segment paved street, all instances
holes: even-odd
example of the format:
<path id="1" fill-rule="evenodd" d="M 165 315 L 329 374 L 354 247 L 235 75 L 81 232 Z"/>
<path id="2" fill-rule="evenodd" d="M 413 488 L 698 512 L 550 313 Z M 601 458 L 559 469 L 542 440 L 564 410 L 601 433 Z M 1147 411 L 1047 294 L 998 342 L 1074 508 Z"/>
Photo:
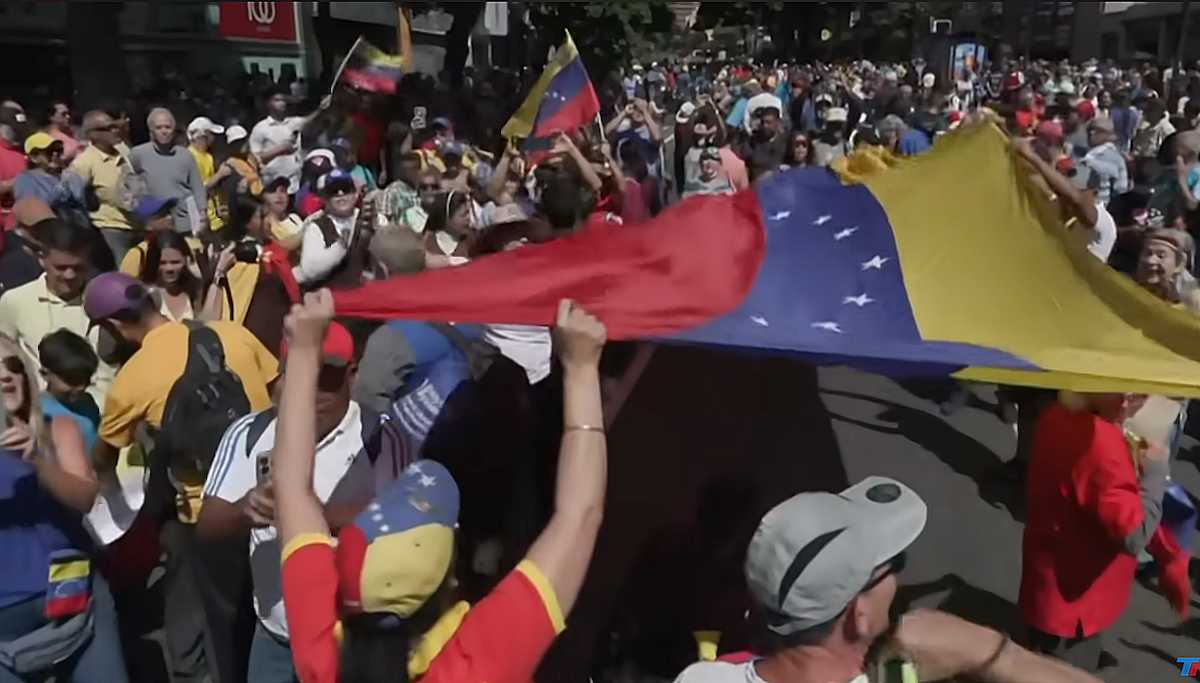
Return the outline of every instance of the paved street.
<path id="1" fill-rule="evenodd" d="M 917 601 L 919 605 L 941 607 L 981 622 L 1003 627 L 1019 621 L 1015 606 L 1020 578 L 1021 511 L 1012 514 L 1006 506 L 1012 499 L 1013 487 L 989 484 L 986 474 L 1000 459 L 1010 458 L 1016 445 L 1012 432 L 995 417 L 990 404 L 995 398 L 987 391 L 978 392 L 979 400 L 945 420 L 934 403 L 912 394 L 893 381 L 844 369 L 820 370 L 820 386 L 851 481 L 873 474 L 891 475 L 908 483 L 930 503 L 929 526 L 913 548 L 904 583 L 909 586 L 934 581 L 936 592 Z M 1112 650 L 1121 662 L 1119 668 L 1105 672 L 1108 682 L 1151 681 L 1179 677 L 1176 656 L 1200 656 L 1200 622 L 1190 622 L 1191 638 L 1167 632 L 1174 620 L 1164 598 L 1138 585 L 1130 606 L 1112 635 Z M 1173 477 L 1192 492 L 1200 490 L 1193 452 L 1185 452 L 1173 469 Z M 1184 451 L 1198 448 L 1195 439 L 1185 440 Z M 948 575 L 960 580 L 943 580 Z"/>
<path id="2" fill-rule="evenodd" d="M 993 414 L 994 397 L 986 388 L 977 390 L 968 405 L 947 420 L 937 406 L 951 386 L 946 382 L 907 384 L 916 394 L 892 380 L 842 368 L 811 369 L 785 359 L 760 359 L 697 349 L 660 349 L 631 397 L 612 433 L 609 506 L 588 582 L 563 637 L 538 677 L 542 681 L 576 680 L 578 662 L 603 661 L 601 626 L 637 624 L 633 650 L 646 652 L 638 667 L 658 677 L 614 677 L 622 681 L 671 680 L 680 662 L 695 658 L 688 631 L 697 628 L 722 628 L 724 648 L 746 645 L 739 630 L 746 605 L 740 564 L 747 540 L 763 511 L 801 489 L 834 490 L 872 474 L 893 476 L 911 485 L 930 505 L 929 525 L 912 550 L 901 596 L 1019 634 L 1019 619 L 1015 605 L 1020 579 L 1021 505 L 1016 485 L 993 482 L 992 472 L 1015 451 L 1015 434 Z M 1105 673 L 1109 682 L 1166 680 L 1180 675 L 1174 657 L 1200 655 L 1200 622 L 1192 622 L 1191 637 L 1170 633 L 1171 613 L 1164 598 L 1139 586 L 1113 637 L 1112 649 L 1121 665 Z M 1192 461 L 1197 442 L 1189 438 L 1175 476 L 1192 491 L 1200 490 L 1200 475 Z"/>

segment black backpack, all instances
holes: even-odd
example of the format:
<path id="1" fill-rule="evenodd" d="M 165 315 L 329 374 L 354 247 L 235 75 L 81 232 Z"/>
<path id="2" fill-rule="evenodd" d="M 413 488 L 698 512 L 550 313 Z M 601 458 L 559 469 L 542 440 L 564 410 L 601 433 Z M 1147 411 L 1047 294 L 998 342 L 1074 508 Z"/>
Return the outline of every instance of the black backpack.
<path id="1" fill-rule="evenodd" d="M 215 331 L 201 322 L 186 322 L 189 329 L 187 362 L 182 376 L 176 381 L 168 395 L 156 444 L 156 451 L 165 454 L 172 472 L 207 475 L 219 443 L 228 427 L 235 421 L 250 412 L 250 404 L 240 378 L 226 365 L 224 350 L 219 337 Z"/>

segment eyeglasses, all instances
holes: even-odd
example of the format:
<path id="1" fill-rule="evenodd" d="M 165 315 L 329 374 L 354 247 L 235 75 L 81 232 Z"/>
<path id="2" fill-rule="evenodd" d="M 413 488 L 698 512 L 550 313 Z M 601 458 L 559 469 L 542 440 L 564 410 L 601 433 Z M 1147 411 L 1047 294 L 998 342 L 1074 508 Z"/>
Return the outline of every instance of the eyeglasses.
<path id="1" fill-rule="evenodd" d="M 903 552 L 879 566 L 883 569 L 873 578 L 868 583 L 859 593 L 866 593 L 872 590 L 885 580 L 887 577 L 899 574 L 903 571 L 907 563 L 906 554 Z"/>

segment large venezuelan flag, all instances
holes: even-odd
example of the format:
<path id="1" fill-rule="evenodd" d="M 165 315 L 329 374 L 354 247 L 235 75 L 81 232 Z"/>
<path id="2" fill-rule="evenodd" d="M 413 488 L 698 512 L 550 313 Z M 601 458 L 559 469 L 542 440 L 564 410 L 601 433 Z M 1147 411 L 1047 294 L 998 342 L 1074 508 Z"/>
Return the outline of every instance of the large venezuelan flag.
<path id="1" fill-rule="evenodd" d="M 796 354 L 816 363 L 851 365 L 890 375 L 949 374 L 965 379 L 1091 392 L 1132 391 L 1175 396 L 1200 396 L 1200 321 L 1158 300 L 1089 255 L 1082 234 L 1065 230 L 1048 198 L 1029 184 L 1027 170 L 1012 157 L 1005 135 L 991 124 L 978 124 L 945 136 L 927 155 L 901 160 L 866 154 L 852 159 L 846 174 L 859 182 L 845 185 L 831 173 L 815 169 L 784 173 L 733 197 L 706 197 L 686 201 L 645 225 L 593 229 L 572 237 L 480 259 L 466 266 L 377 283 L 335 295 L 339 315 L 469 322 L 550 324 L 559 298 L 575 298 L 605 322 L 613 339 L 664 338 L 669 341 Z"/>

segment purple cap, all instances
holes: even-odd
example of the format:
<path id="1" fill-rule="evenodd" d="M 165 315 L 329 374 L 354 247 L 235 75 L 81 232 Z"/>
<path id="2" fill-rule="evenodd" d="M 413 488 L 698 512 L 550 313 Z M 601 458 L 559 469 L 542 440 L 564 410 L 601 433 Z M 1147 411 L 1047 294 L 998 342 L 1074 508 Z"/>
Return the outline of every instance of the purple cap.
<path id="1" fill-rule="evenodd" d="M 164 215 L 173 208 L 177 204 L 177 200 L 173 198 L 151 197 L 143 198 L 134 209 L 133 213 L 143 224 L 160 215 Z"/>
<path id="2" fill-rule="evenodd" d="M 118 272 L 108 272 L 93 278 L 86 287 L 83 300 L 84 309 L 90 321 L 96 322 L 111 318 L 120 313 L 136 309 L 150 294 L 140 281 L 124 273 Z"/>

